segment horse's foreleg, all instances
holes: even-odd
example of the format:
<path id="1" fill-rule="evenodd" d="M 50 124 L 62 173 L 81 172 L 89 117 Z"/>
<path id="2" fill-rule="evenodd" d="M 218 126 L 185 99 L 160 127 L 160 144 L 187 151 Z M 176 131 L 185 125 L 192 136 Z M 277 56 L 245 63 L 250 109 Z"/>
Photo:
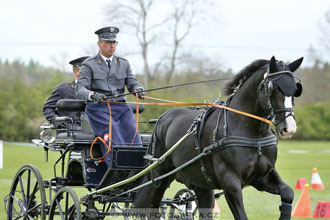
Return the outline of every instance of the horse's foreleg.
<path id="1" fill-rule="evenodd" d="M 224 184 L 223 182 L 222 188 L 227 202 L 235 219 L 236 220 L 246 220 L 248 219 L 246 213 L 244 209 L 242 191 L 241 183 L 240 183 L 239 179 L 234 176 L 229 175 L 225 175 L 224 179 L 226 180 Z"/>
<path id="2" fill-rule="evenodd" d="M 280 208 L 281 214 L 279 220 L 290 220 L 291 218 L 292 202 L 294 197 L 294 193 L 291 187 L 290 187 L 285 183 L 283 181 L 278 173 L 274 168 L 269 174 L 264 177 L 260 178 L 256 181 L 251 184 L 253 186 L 257 189 L 261 191 L 265 191 L 273 194 L 277 194 L 280 195 L 282 204 L 281 204 Z"/>
<path id="3" fill-rule="evenodd" d="M 209 189 L 196 188 L 194 191 L 197 197 L 198 203 L 199 219 L 213 219 L 213 209 L 215 200 L 214 197 L 214 191 Z"/>

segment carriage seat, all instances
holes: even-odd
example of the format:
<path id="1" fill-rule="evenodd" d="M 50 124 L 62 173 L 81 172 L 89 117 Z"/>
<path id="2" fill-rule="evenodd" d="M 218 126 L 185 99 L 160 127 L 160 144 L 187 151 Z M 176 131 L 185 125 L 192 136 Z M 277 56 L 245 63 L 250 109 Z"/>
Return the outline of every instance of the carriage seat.
<path id="1" fill-rule="evenodd" d="M 82 112 L 80 118 L 81 123 L 81 127 L 76 131 L 73 138 L 75 142 L 78 142 L 83 144 L 92 143 L 95 137 L 94 131 L 91 127 L 90 122 L 87 115 L 84 113 L 86 104 L 83 100 L 73 99 L 61 99 L 57 102 L 56 106 L 58 110 L 63 111 L 69 111 Z M 143 145 L 144 146 L 148 146 L 148 144 L 151 138 L 151 135 L 147 134 L 141 134 L 141 138 Z M 67 137 L 66 131 L 58 134 L 58 138 L 61 139 L 66 139 Z M 134 104 L 129 104 L 134 114 L 135 112 L 136 114 L 136 105 Z M 139 113 L 142 113 L 144 110 L 144 106 L 143 104 L 139 104 Z M 63 117 L 63 121 L 64 119 L 69 117 Z"/>

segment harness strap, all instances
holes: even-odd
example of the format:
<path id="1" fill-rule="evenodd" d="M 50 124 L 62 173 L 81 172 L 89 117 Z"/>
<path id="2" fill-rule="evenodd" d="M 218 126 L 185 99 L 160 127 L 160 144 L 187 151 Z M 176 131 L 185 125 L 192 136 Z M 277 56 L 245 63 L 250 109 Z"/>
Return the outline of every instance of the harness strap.
<path id="1" fill-rule="evenodd" d="M 155 178 L 147 182 L 129 190 L 110 198 L 113 199 L 140 189 L 163 179 L 176 173 L 184 168 L 201 159 L 208 154 L 216 151 L 221 150 L 227 147 L 254 147 L 258 149 L 258 155 L 261 154 L 261 148 L 277 144 L 277 139 L 275 135 L 272 135 L 264 138 L 254 139 L 234 136 L 222 139 L 211 145 L 207 147 L 199 154 L 190 160 L 171 171 Z"/>
<path id="2" fill-rule="evenodd" d="M 203 113 L 199 115 L 195 118 L 194 123 L 193 123 L 196 129 L 195 130 L 195 138 L 196 150 L 198 150 L 200 154 L 201 152 L 202 154 L 200 139 L 201 141 L 201 136 L 204 126 L 205 122 L 207 119 L 216 109 L 215 107 L 211 107 L 202 112 Z M 215 180 L 213 176 L 209 174 L 208 173 L 205 167 L 205 164 L 203 159 L 199 160 L 200 164 L 200 168 L 203 176 L 206 182 L 214 188 L 218 188 L 218 187 Z M 219 120 L 223 109 L 220 109 L 220 111 L 218 117 L 217 127 L 218 127 Z M 213 137 L 215 141 L 216 128 L 213 133 L 214 137 Z M 223 103 L 223 101 L 219 99 L 219 102 Z"/>
<path id="3" fill-rule="evenodd" d="M 275 135 L 271 135 L 269 136 L 264 138 L 260 138 L 256 139 L 243 137 L 236 136 L 232 136 L 225 138 L 221 139 L 209 146 L 204 148 L 203 152 L 207 155 L 207 154 L 223 149 L 227 147 L 247 147 L 256 148 L 258 151 L 258 156 L 262 156 L 261 148 L 273 145 L 277 145 L 277 139 Z"/>

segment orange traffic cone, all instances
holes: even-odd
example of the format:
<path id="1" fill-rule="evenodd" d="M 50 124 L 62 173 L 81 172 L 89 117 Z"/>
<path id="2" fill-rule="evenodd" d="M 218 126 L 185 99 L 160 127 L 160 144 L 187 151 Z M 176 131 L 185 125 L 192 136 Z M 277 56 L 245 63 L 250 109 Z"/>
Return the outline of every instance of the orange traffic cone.
<path id="1" fill-rule="evenodd" d="M 324 188 L 324 186 L 320 177 L 318 173 L 316 168 L 313 168 L 312 180 L 311 185 L 311 189 L 316 190 L 323 190 Z"/>
<path id="2" fill-rule="evenodd" d="M 213 213 L 221 214 L 219 213 L 221 212 L 219 207 L 216 201 L 215 199 L 215 201 L 213 211 Z"/>
<path id="3" fill-rule="evenodd" d="M 297 181 L 295 188 L 296 189 L 298 189 L 303 190 L 304 188 L 304 186 L 307 182 L 306 178 L 299 178 Z"/>
<path id="4" fill-rule="evenodd" d="M 292 216 L 295 217 L 303 217 L 307 218 L 312 217 L 311 212 L 311 208 L 309 192 L 309 184 L 305 184 L 304 189 L 298 200 L 296 205 L 292 213 Z"/>

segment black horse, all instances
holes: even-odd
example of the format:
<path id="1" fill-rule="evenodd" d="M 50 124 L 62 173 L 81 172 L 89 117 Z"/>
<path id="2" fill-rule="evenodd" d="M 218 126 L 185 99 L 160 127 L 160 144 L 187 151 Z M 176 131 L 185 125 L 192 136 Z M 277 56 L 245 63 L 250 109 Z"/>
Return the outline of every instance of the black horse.
<path id="1" fill-rule="evenodd" d="M 235 219 L 243 220 L 248 219 L 244 209 L 242 194 L 242 187 L 250 185 L 258 190 L 280 195 L 282 203 L 280 207 L 280 220 L 291 219 L 291 206 L 294 195 L 293 191 L 281 178 L 275 168 L 275 164 L 277 157 L 277 139 L 270 125 L 262 121 L 219 108 L 215 109 L 211 108 L 202 115 L 200 110 L 180 108 L 170 110 L 161 116 L 155 127 L 149 148 L 149 152 L 155 159 L 160 157 L 193 127 L 195 127 L 195 135 L 191 135 L 167 158 L 148 175 L 144 177 L 145 182 L 169 172 L 195 157 L 204 151 L 205 156 L 179 171 L 159 181 L 140 190 L 133 204 L 133 208 L 150 208 L 157 211 L 165 191 L 174 179 L 184 184 L 196 193 L 200 218 L 213 218 L 210 214 L 214 206 L 214 189 L 222 189 L 228 204 Z M 301 65 L 303 57 L 287 65 L 272 56 L 271 60 L 257 60 L 246 67 L 235 76 L 226 86 L 225 93 L 230 97 L 223 104 L 232 108 L 266 118 L 273 121 L 276 127 L 276 133 L 283 138 L 290 138 L 296 131 L 296 125 L 294 115 L 294 97 L 300 96 L 302 89 L 300 82 L 296 82 L 293 72 Z"/>

